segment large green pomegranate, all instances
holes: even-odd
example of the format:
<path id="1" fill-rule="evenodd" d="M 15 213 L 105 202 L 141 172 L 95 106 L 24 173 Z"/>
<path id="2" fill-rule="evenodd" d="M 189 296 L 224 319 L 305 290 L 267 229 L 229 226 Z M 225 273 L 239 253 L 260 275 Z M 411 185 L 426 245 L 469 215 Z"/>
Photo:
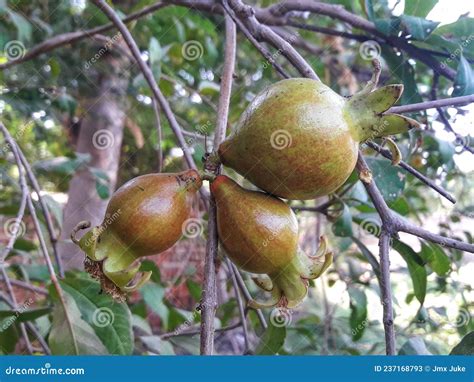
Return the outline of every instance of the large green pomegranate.
<path id="1" fill-rule="evenodd" d="M 202 184 L 201 178 L 197 171 L 190 170 L 178 173 L 164 173 L 143 175 L 133 179 L 121 186 L 113 195 L 107 207 L 105 217 L 101 225 L 91 229 L 78 240 L 76 236 L 77 231 L 90 227 L 90 222 L 80 222 L 72 234 L 72 239 L 86 254 L 86 270 L 101 281 L 103 290 L 119 298 L 123 298 L 123 292 L 128 292 L 136 289 L 149 279 L 151 272 L 139 274 L 140 258 L 160 253 L 173 246 L 182 236 L 185 223 L 190 215 L 193 197 Z"/>
<path id="2" fill-rule="evenodd" d="M 353 170 L 357 159 L 359 143 L 371 139 L 405 132 L 419 124 L 415 121 L 402 115 L 392 114 L 384 114 L 398 99 L 403 91 L 403 85 L 389 85 L 373 91 L 373 87 L 369 86 L 350 98 L 344 98 L 320 82 L 311 79 L 295 78 L 283 80 L 272 85 L 255 97 L 241 117 L 239 122 L 232 134 L 219 146 L 218 153 L 223 164 L 232 168 L 263 190 L 277 196 L 289 199 L 311 199 L 334 192 L 345 182 Z"/>
<path id="3" fill-rule="evenodd" d="M 244 270 L 259 275 L 254 279 L 259 287 L 271 293 L 271 299 L 265 302 L 250 301 L 249 305 L 257 308 L 279 306 L 293 308 L 302 302 L 308 293 L 308 280 L 317 278 L 328 268 L 332 261 L 332 253 L 326 250 L 326 241 L 322 239 L 322 244 L 315 256 L 308 256 L 298 247 L 298 222 L 291 208 L 279 198 L 260 192 L 247 190 L 241 187 L 231 179 L 220 174 L 211 184 L 211 191 L 215 198 L 217 207 L 217 223 L 220 241 L 227 254 L 236 265 Z"/>

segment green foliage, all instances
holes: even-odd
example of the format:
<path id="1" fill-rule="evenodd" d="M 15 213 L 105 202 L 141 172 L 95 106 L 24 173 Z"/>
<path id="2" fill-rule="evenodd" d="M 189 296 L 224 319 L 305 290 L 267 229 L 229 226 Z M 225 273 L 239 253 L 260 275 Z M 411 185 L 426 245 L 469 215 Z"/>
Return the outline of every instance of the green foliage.
<path id="1" fill-rule="evenodd" d="M 182 262 L 183 272 L 174 280 L 151 259 L 142 262 L 141 271 L 154 271 L 150 282 L 121 305 L 100 292 L 100 283 L 74 271 L 61 281 L 65 302 L 64 307 L 54 292 L 47 296 L 39 295 L 32 306 L 19 313 L 0 301 L 0 337 L 0 353 L 13 354 L 21 341 L 20 322 L 28 322 L 37 326 L 55 354 L 199 354 L 199 336 L 182 333 L 196 330 L 200 324 L 201 270 L 194 264 Z M 384 353 L 382 318 L 373 314 L 373 303 L 379 303 L 380 291 L 377 278 L 380 274 L 376 239 L 382 223 L 355 172 L 340 190 L 320 231 L 328 236 L 337 260 L 323 279 L 325 292 L 319 282 L 310 285 L 310 299 L 292 313 L 292 322 L 285 327 L 272 325 L 264 332 L 254 311 L 247 311 L 252 354 L 380 354 Z M 93 176 L 96 194 L 105 201 L 111 196 L 110 179 L 103 170 L 91 166 L 91 156 L 76 152 L 81 123 L 93 101 L 102 72 L 110 70 L 103 55 L 89 67 L 85 67 L 104 44 L 88 39 L 65 46 L 0 72 L 0 118 L 21 147 L 39 181 L 44 201 L 52 214 L 55 233 L 63 226 L 62 211 L 72 176 L 85 169 Z M 213 136 L 223 63 L 224 29 L 222 16 L 171 5 L 128 25 L 184 131 L 199 167 L 205 151 L 204 141 L 195 134 Z M 446 301 L 461 323 L 471 307 L 472 287 L 459 281 L 467 261 L 464 253 L 403 236 L 392 241 L 391 272 L 400 354 L 449 354 L 448 343 L 460 342 L 450 354 L 472 354 L 472 321 L 455 327 L 446 324 L 448 313 L 439 308 Z M 434 110 L 411 115 L 425 124 L 422 130 L 396 137 L 405 161 L 452 193 L 458 201 L 455 209 L 446 206 L 434 192 L 404 170 L 371 151 L 364 151 L 374 178 L 390 208 L 407 219 L 438 229 L 443 235 L 473 241 L 474 234 L 466 218 L 473 215 L 473 177 L 459 166 L 460 143 L 440 134 L 440 119 Z M 403 14 L 395 16 L 386 1 L 365 1 L 333 0 L 327 2 L 343 5 L 345 9 L 371 21 L 382 34 L 405 39 L 410 45 L 437 52 L 433 58 L 456 73 L 454 82 L 440 77 L 437 92 L 440 98 L 455 96 L 474 94 L 473 47 L 474 18 L 463 16 L 447 26 L 426 18 L 438 0 L 406 0 Z M 121 102 L 128 120 L 120 152 L 119 185 L 135 176 L 157 171 L 157 147 L 163 148 L 165 171 L 175 171 L 186 167 L 169 124 L 161 112 L 162 142 L 158 142 L 155 116 L 150 101 L 151 91 L 136 65 L 131 65 L 122 72 L 131 78 Z M 33 2 L 0 2 L 0 64 L 8 60 L 4 48 L 9 41 L 18 40 L 27 50 L 55 35 L 93 28 L 109 22 L 89 1 L 82 9 L 73 2 L 53 0 L 38 6 Z M 318 50 L 307 50 L 299 43 L 292 44 L 313 67 L 324 82 L 343 95 L 350 95 L 370 78 L 371 65 L 359 54 L 360 42 L 298 29 L 299 37 Z M 254 95 L 281 78 L 240 33 L 229 117 L 228 134 Z M 434 72 L 418 60 L 388 44 L 380 43 L 384 83 L 403 83 L 405 89 L 399 104 L 415 103 L 430 99 Z M 50 287 L 50 277 L 42 256 L 40 243 L 33 231 L 29 211 L 23 219 L 27 231 L 17 240 L 8 260 L 10 277 L 42 287 Z M 0 224 L 16 216 L 21 198 L 17 169 L 8 148 L 0 151 Z M 227 299 L 217 307 L 216 328 L 233 325 L 241 318 L 229 278 L 222 288 Z M 294 21 L 349 32 L 344 23 L 327 17 L 293 15 Z M 298 217 L 305 246 L 310 247 L 314 230 L 314 212 L 299 212 Z M 216 352 L 226 354 L 232 351 L 222 345 L 229 337 L 241 337 L 241 328 L 216 334 Z M 148 0 L 114 4 L 123 16 L 154 3 Z M 201 254 L 204 245 L 197 238 L 186 242 L 185 251 Z M 269 47 L 277 62 L 296 75 L 280 51 Z M 464 110 L 445 109 L 451 122 L 463 118 Z M 104 326 L 96 319 L 111 311 L 114 321 Z M 183 53 L 192 41 L 198 54 L 190 59 Z M 248 1 L 261 8 L 275 4 L 273 0 Z M 115 43 L 107 54 L 117 58 L 123 54 Z M 47 232 L 39 204 L 35 200 L 42 230 Z M 172 295 L 175 290 L 187 297 L 182 301 Z M 138 147 L 136 134 L 143 136 L 143 147 Z M 474 141 L 466 136 L 463 142 L 473 148 Z M 250 293 L 255 296 L 256 290 L 249 281 Z M 354 34 L 366 34 L 354 27 Z M 116 31 L 105 33 L 112 39 Z M 446 321 L 435 322 L 438 315 Z M 177 334 L 162 338 L 163 333 Z M 50 256 L 53 247 L 47 242 Z"/>
<path id="2" fill-rule="evenodd" d="M 461 342 L 454 347 L 451 352 L 450 355 L 474 355 L 474 332 L 469 332 L 461 341 Z"/>
<path id="3" fill-rule="evenodd" d="M 282 346 L 283 346 L 286 334 L 286 330 L 285 326 L 281 325 L 277 326 L 270 322 L 268 327 L 260 339 L 260 341 L 256 348 L 255 353 L 257 355 L 274 355 L 278 353 Z"/>

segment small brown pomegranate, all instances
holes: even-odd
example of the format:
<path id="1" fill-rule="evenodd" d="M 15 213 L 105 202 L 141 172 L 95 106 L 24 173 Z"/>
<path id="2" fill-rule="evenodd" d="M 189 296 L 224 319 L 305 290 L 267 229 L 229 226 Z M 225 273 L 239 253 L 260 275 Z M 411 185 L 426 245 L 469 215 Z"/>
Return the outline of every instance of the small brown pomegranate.
<path id="1" fill-rule="evenodd" d="M 138 288 L 149 279 L 151 272 L 146 272 L 138 276 L 140 265 L 137 260 L 142 257 L 157 254 L 166 250 L 174 245 L 181 238 L 183 231 L 183 225 L 190 215 L 193 196 L 202 185 L 202 181 L 197 171 L 190 170 L 179 173 L 164 173 L 143 175 L 133 179 L 121 186 L 113 195 L 107 207 L 105 218 L 101 225 L 95 227 L 85 234 L 80 240 L 76 239 L 76 231 L 90 227 L 90 222 L 80 222 L 71 235 L 72 240 L 86 253 L 86 268 L 90 273 L 101 281 L 104 290 L 119 297 L 125 292 L 129 292 Z"/>
<path id="2" fill-rule="evenodd" d="M 261 275 L 255 278 L 256 284 L 263 289 L 270 292 L 272 296 L 270 300 L 266 302 L 250 301 L 250 307 L 271 307 L 276 305 L 291 308 L 296 306 L 302 302 L 307 294 L 308 288 L 308 279 L 314 279 L 320 276 L 332 262 L 332 254 L 326 250 L 326 241 L 324 237 L 316 256 L 309 257 L 298 248 L 298 223 L 293 211 L 281 200 L 265 193 L 246 190 L 226 176 L 220 175 L 211 183 L 211 191 L 215 198 L 217 206 L 217 221 L 219 236 L 222 245 L 231 260 L 241 269 Z"/>

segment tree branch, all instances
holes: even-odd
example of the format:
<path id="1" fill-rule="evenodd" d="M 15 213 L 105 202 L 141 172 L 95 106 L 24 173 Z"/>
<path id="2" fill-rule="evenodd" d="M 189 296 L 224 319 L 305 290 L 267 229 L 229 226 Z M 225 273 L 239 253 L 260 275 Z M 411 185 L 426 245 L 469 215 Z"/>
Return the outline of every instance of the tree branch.
<path id="1" fill-rule="evenodd" d="M 465 95 L 467 96 L 454 97 L 445 99 L 441 99 L 429 101 L 407 105 L 399 106 L 395 106 L 389 109 L 386 113 L 408 113 L 420 111 L 429 109 L 445 107 L 454 106 L 463 106 L 474 102 L 474 95 Z"/>
<path id="2" fill-rule="evenodd" d="M 152 92 L 155 99 L 159 104 L 169 122 L 170 126 L 178 141 L 179 146 L 183 151 L 184 156 L 187 163 L 190 168 L 197 168 L 191 153 L 187 145 L 179 125 L 169 104 L 159 88 L 151 70 L 143 60 L 139 49 L 133 37 L 123 22 L 112 8 L 103 0 L 91 0 L 111 21 L 120 32 L 129 48 Z M 202 193 L 201 194 L 205 200 L 206 199 L 206 195 Z"/>
<path id="3" fill-rule="evenodd" d="M 237 16 L 248 29 L 255 38 L 260 41 L 266 41 L 280 51 L 282 55 L 286 57 L 303 76 L 317 80 L 319 80 L 319 78 L 311 67 L 296 50 L 292 47 L 290 43 L 282 38 L 269 27 L 260 23 L 255 16 L 255 10 L 251 7 L 245 4 L 240 0 L 229 0 L 228 3 Z"/>
<path id="4" fill-rule="evenodd" d="M 385 230 L 382 225 L 382 231 L 379 240 L 379 245 L 380 267 L 381 275 L 380 279 L 381 297 L 383 309 L 383 322 L 385 335 L 386 351 L 387 355 L 396 355 L 395 342 L 395 337 L 393 317 L 392 297 L 390 281 L 390 264 L 389 255 L 391 234 Z"/>
<path id="5" fill-rule="evenodd" d="M 24 56 L 15 60 L 9 61 L 3 64 L 0 64 L 0 70 L 8 68 L 26 61 L 28 61 L 40 55 L 51 51 L 65 45 L 75 43 L 87 38 L 91 38 L 92 36 L 106 32 L 115 28 L 113 23 L 108 24 L 83 31 L 81 31 L 66 33 L 55 36 L 33 47 L 26 52 Z M 159 2 L 157 3 L 131 14 L 123 19 L 124 24 L 145 16 L 160 9 L 173 4 Z"/>
<path id="6" fill-rule="evenodd" d="M 214 337 L 214 318 L 217 305 L 216 286 L 216 270 L 215 263 L 217 258 L 218 248 L 217 215 L 216 201 L 211 193 L 210 199 L 210 203 L 208 225 L 208 234 L 204 270 L 205 269 L 203 291 L 201 305 L 202 305 L 201 326 L 201 339 L 200 348 L 201 354 L 209 355 L 213 353 Z M 221 80 L 216 127 L 214 138 L 214 147 L 216 150 L 225 137 L 228 118 L 229 106 L 235 65 L 236 49 L 236 27 L 231 17 L 227 15 L 225 18 L 225 27 L 226 35 L 225 40 L 224 67 Z M 220 165 L 214 172 L 220 173 Z"/>

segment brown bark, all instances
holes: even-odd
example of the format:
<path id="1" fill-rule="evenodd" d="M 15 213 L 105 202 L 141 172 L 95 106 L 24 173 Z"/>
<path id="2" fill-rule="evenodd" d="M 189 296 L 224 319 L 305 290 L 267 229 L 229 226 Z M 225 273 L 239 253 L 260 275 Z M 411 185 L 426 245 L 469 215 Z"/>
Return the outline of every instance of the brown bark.
<path id="1" fill-rule="evenodd" d="M 101 199 L 96 190 L 96 178 L 90 170 L 91 167 L 99 169 L 108 175 L 110 195 L 115 189 L 120 158 L 120 153 L 126 116 L 125 112 L 126 94 L 129 77 L 128 69 L 129 61 L 124 56 L 120 57 L 113 53 L 108 52 L 95 63 L 91 63 L 85 74 L 90 74 L 91 83 L 97 77 L 97 87 L 93 91 L 91 98 L 83 101 L 81 106 L 84 111 L 76 149 L 77 153 L 85 153 L 90 155 L 91 160 L 88 167 L 80 170 L 75 174 L 69 185 L 68 200 L 63 213 L 63 224 L 60 241 L 58 248 L 66 270 L 74 268 L 82 269 L 84 256 L 70 240 L 70 232 L 80 220 L 90 220 L 93 226 L 102 223 L 108 199 Z"/>

